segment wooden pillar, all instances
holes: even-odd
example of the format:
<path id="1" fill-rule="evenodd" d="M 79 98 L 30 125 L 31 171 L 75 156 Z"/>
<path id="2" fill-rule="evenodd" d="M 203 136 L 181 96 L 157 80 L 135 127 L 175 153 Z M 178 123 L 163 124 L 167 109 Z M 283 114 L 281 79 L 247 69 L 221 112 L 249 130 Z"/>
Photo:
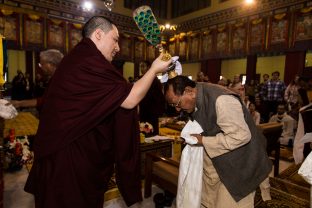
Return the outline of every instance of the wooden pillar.
<path id="1" fill-rule="evenodd" d="M 296 75 L 300 75 L 303 73 L 305 66 L 306 51 L 297 51 L 295 52 L 287 52 L 286 55 L 285 65 L 284 76 L 284 81 L 287 86 L 293 79 L 294 79 Z"/>
<path id="2" fill-rule="evenodd" d="M 140 63 L 136 61 L 135 63 L 134 61 L 134 78 L 137 77 L 141 76 L 140 75 L 139 64 Z"/>
<path id="3" fill-rule="evenodd" d="M 26 73 L 29 73 L 31 81 L 32 79 L 33 81 L 33 51 L 26 51 Z"/>
<path id="4" fill-rule="evenodd" d="M 222 59 L 209 59 L 206 61 L 202 61 L 201 66 L 201 71 L 203 71 L 207 76 L 208 74 L 209 80 L 213 83 L 217 83 L 219 81 L 221 73 L 221 65 Z"/>
<path id="5" fill-rule="evenodd" d="M 246 75 L 247 79 L 246 81 L 248 84 L 250 80 L 255 80 L 256 78 L 256 69 L 257 59 L 257 55 L 249 55 L 248 57 L 247 55 L 247 60 Z"/>

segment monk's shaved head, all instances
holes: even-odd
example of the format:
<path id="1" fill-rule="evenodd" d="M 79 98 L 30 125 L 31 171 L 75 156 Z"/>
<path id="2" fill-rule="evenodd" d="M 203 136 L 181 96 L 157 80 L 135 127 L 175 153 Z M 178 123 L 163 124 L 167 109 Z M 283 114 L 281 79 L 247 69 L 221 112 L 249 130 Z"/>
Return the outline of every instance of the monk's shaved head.
<path id="1" fill-rule="evenodd" d="M 91 18 L 90 18 L 84 26 L 82 33 L 82 36 L 90 38 L 90 37 L 95 30 L 99 28 L 100 29 L 104 31 L 106 33 L 113 29 L 113 23 L 108 19 L 103 16 L 95 16 Z"/>

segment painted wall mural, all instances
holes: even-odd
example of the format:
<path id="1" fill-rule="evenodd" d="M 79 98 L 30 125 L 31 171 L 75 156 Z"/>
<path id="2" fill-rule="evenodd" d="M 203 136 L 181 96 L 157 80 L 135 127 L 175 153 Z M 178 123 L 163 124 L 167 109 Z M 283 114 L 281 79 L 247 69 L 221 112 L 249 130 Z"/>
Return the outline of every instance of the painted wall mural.
<path id="1" fill-rule="evenodd" d="M 176 33 L 168 37 L 164 37 L 166 42 L 165 46 L 169 53 L 180 57 L 180 61 L 185 62 L 203 60 L 214 58 L 236 57 L 250 54 L 263 53 L 275 51 L 285 51 L 294 49 L 299 50 L 306 50 L 312 47 L 312 5 L 295 8 L 286 8 L 236 19 L 226 22 L 208 25 L 195 31 L 181 31 L 177 30 Z M 9 49 L 28 50 L 33 50 L 38 51 L 49 48 L 56 48 L 68 53 L 82 38 L 81 32 L 83 27 L 82 23 L 63 19 L 51 18 L 39 12 L 32 14 L 12 9 L 0 9 L 0 33 L 6 37 Z M 158 51 L 148 43 L 143 37 L 129 31 L 123 31 L 121 26 L 120 35 L 120 52 L 115 58 L 133 62 L 146 59 L 151 61 L 158 55 Z"/>

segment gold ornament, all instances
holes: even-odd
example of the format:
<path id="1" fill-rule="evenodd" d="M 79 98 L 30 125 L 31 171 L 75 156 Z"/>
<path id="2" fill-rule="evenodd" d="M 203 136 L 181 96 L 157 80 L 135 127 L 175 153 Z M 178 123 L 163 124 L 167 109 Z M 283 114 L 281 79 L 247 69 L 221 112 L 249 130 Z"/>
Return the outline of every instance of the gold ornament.
<path id="1" fill-rule="evenodd" d="M 163 51 L 163 55 L 161 59 L 161 60 L 165 61 L 169 61 L 171 59 L 171 55 L 166 51 L 164 53 Z"/>

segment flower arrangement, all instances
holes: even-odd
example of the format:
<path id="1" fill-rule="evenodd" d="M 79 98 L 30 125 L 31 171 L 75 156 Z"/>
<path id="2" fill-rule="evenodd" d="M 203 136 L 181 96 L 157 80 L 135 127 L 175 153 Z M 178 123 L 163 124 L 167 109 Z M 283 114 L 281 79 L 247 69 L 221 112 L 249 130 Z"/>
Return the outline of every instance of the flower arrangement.
<path id="1" fill-rule="evenodd" d="M 150 123 L 146 122 L 140 122 L 140 132 L 144 134 L 146 136 L 151 136 L 153 132 L 153 127 Z"/>
<path id="2" fill-rule="evenodd" d="M 9 171 L 13 171 L 20 170 L 24 164 L 31 162 L 32 162 L 32 155 L 29 149 L 29 142 L 27 136 L 22 136 L 14 137 L 9 137 L 4 139 L 4 169 Z"/>
<path id="3" fill-rule="evenodd" d="M 139 123 L 140 131 L 140 141 L 141 143 L 145 143 L 145 138 L 148 137 L 153 136 L 153 127 L 150 123 L 146 122 L 141 122 Z"/>

